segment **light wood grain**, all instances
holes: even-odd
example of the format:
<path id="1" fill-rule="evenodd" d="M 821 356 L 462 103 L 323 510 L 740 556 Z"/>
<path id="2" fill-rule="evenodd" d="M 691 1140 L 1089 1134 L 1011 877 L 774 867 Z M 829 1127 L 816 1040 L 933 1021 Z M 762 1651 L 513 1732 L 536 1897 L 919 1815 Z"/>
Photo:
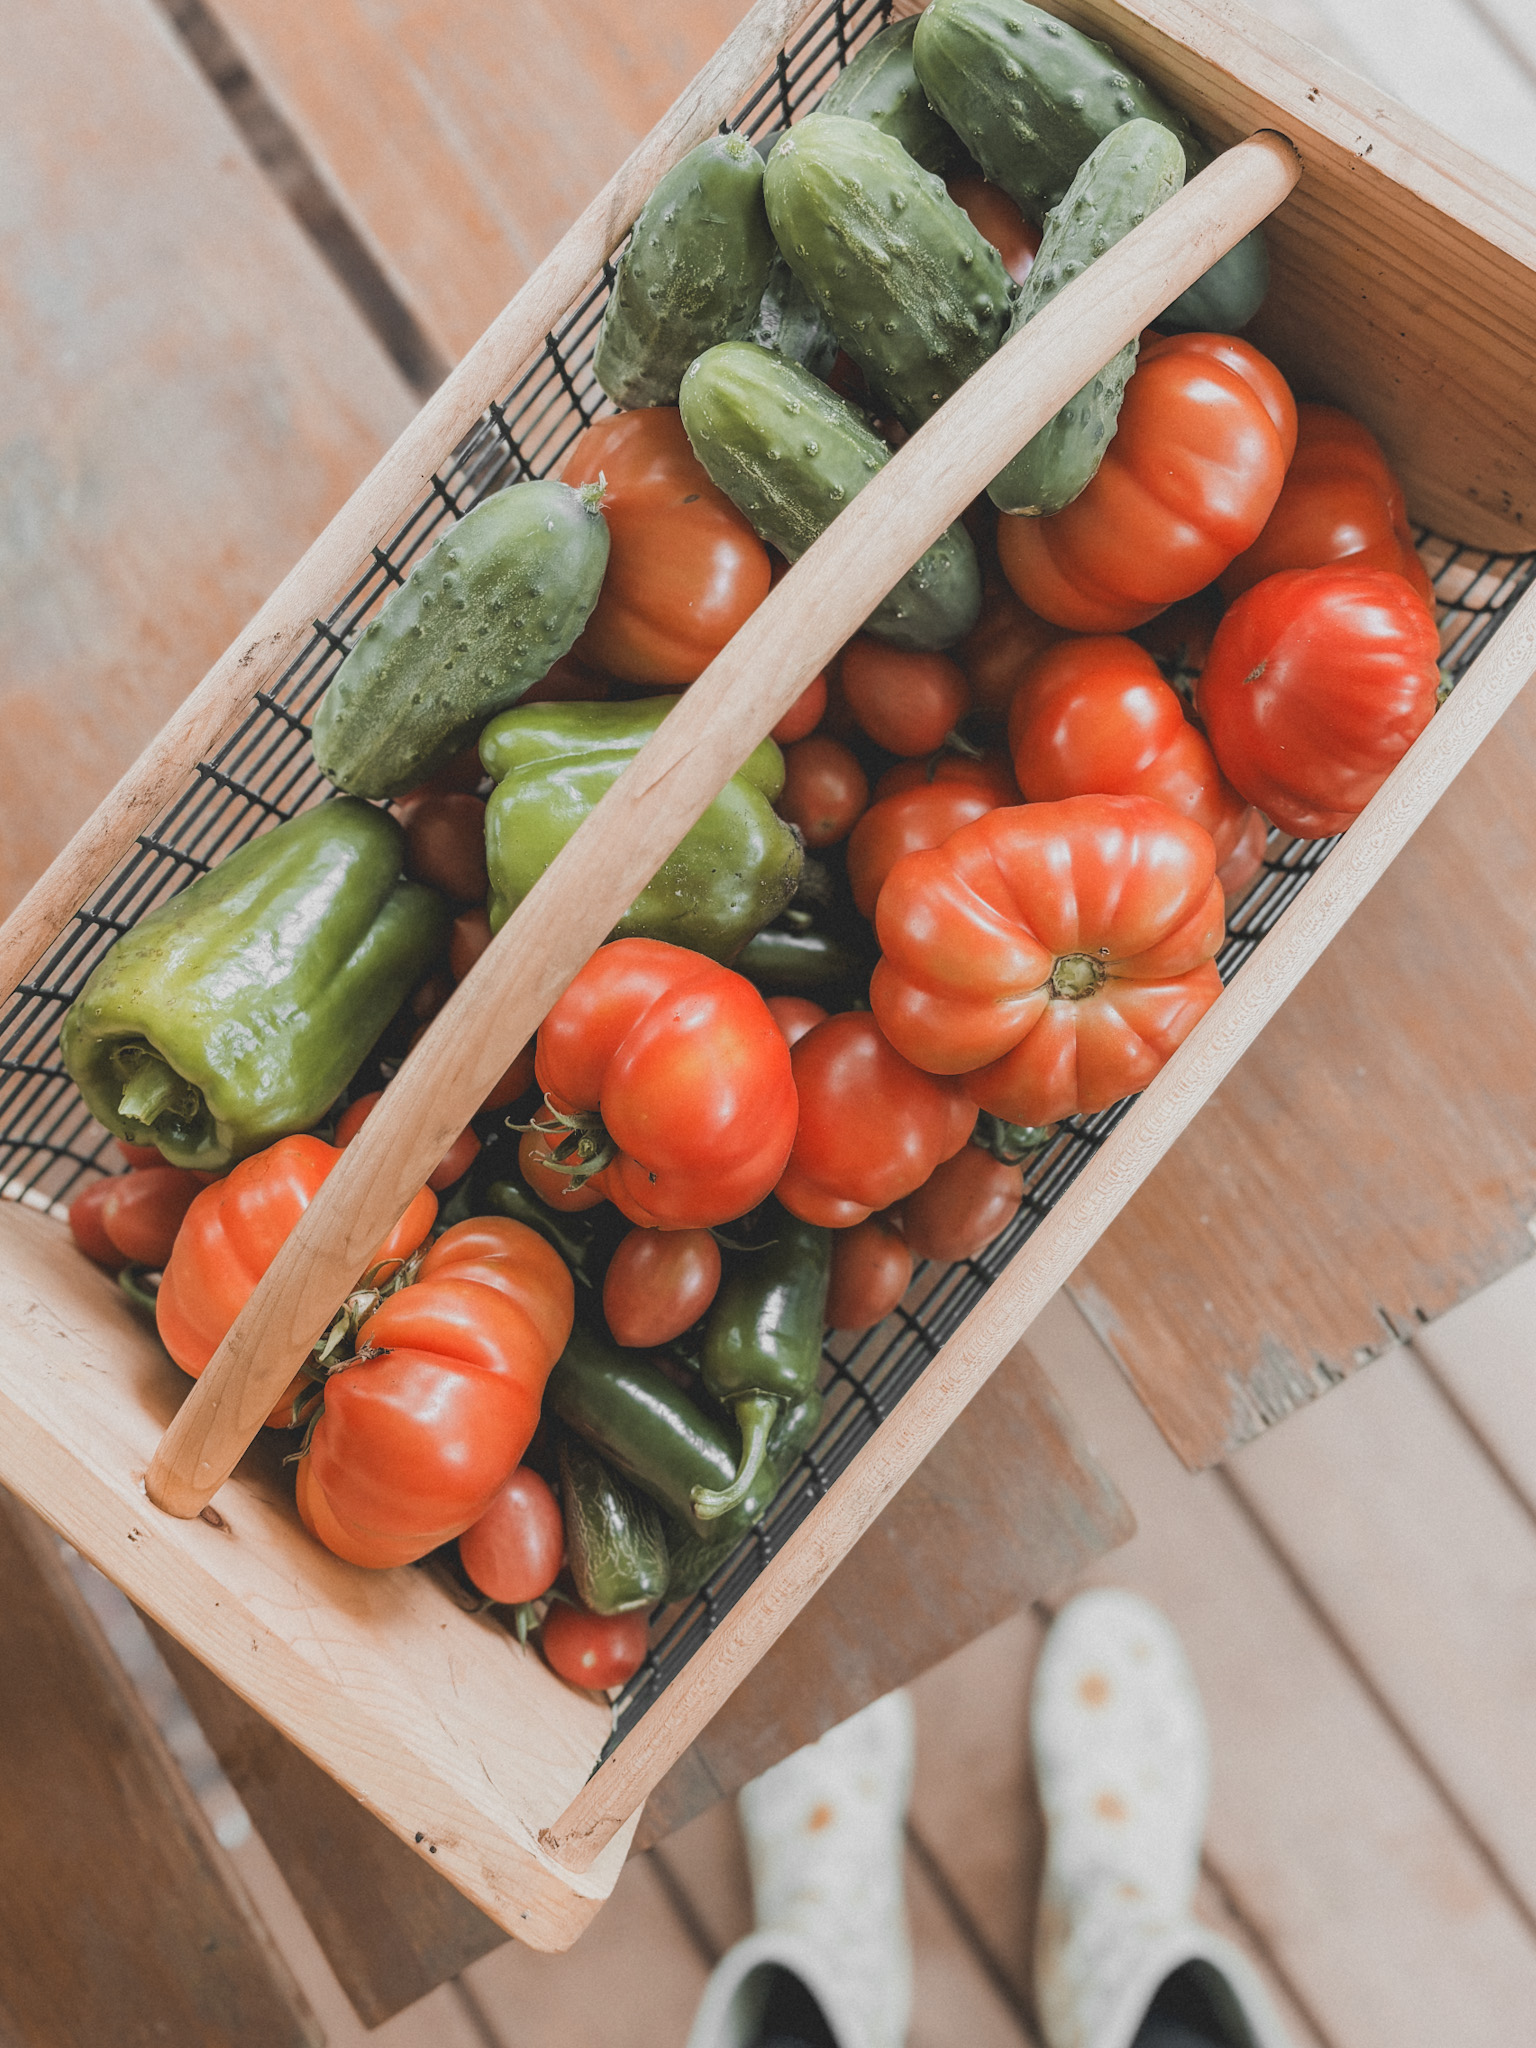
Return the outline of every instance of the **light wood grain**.
<path id="1" fill-rule="evenodd" d="M 606 1704 L 566 1687 L 493 1623 L 464 1614 L 428 1571 L 361 1571 L 333 1557 L 303 1532 L 275 1455 L 259 1452 L 225 1489 L 211 1521 L 160 1516 L 142 1495 L 142 1472 L 180 1393 L 180 1377 L 152 1336 L 130 1317 L 112 1281 L 82 1259 L 62 1225 L 0 1204 L 0 1312 L 9 1336 L 0 1358 L 0 1478 L 167 1629 L 510 1933 L 536 1947 L 568 1946 L 612 1887 L 627 1849 L 627 1833 L 588 1877 L 573 1881 L 538 1845 L 538 1834 L 582 1784 L 610 1728 Z"/>
<path id="2" fill-rule="evenodd" d="M 1146 321 L 1287 196 L 1300 170 L 1293 149 L 1279 136 L 1257 136 L 1226 154 L 1098 262 L 990 360 L 863 490 L 741 629 L 585 820 L 447 1004 L 277 1257 L 177 1417 L 148 1474 L 149 1497 L 171 1513 L 195 1516 L 212 1496 L 381 1240 L 518 1048 L 727 780 L 875 604 L 994 475 L 999 459 L 1023 444 Z"/>

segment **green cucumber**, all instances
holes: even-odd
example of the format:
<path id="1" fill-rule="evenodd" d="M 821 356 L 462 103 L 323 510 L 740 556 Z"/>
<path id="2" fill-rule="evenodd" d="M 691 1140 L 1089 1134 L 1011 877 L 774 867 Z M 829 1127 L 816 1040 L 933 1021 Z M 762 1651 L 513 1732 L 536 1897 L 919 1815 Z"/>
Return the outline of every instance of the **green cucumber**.
<path id="1" fill-rule="evenodd" d="M 581 1602 L 595 1614 L 610 1615 L 653 1607 L 666 1596 L 669 1573 L 668 1549 L 661 1516 L 656 1506 L 578 1438 L 563 1434 L 558 1449 L 568 1563 Z"/>
<path id="2" fill-rule="evenodd" d="M 1190 178 L 1211 161 L 1213 152 L 1184 119 L 1126 65 L 1115 51 L 1024 0 L 936 0 L 919 19 L 913 50 L 915 69 L 929 100 L 970 149 L 988 179 L 1002 187 L 1037 224 L 1059 203 L 1079 168 L 1105 136 L 1132 119 L 1149 119 L 1174 131 L 1182 145 Z M 1267 288 L 1268 268 L 1263 232 L 1256 228 L 1164 313 L 1157 324 L 1184 330 L 1234 331 L 1254 316 Z"/>
<path id="3" fill-rule="evenodd" d="M 714 483 L 737 505 L 761 537 L 794 563 L 890 458 L 890 450 L 859 413 L 803 368 L 751 343 L 730 342 L 709 350 L 690 366 L 678 399 L 689 441 Z M 947 529 L 872 612 L 863 628 L 886 643 L 912 651 L 942 648 L 965 636 L 980 615 L 980 574 L 971 538 L 958 522 Z"/>
<path id="4" fill-rule="evenodd" d="M 489 719 L 515 702 L 574 644 L 596 602 L 609 555 L 609 533 L 601 512 L 602 487 L 537 480 L 516 484 L 481 503 L 443 535 L 360 636 L 334 677 L 313 721 L 313 749 L 319 767 L 338 788 L 364 798 L 392 798 L 422 782 L 471 742 Z"/>
<path id="5" fill-rule="evenodd" d="M 624 409 L 676 404 L 680 379 L 693 358 L 715 343 L 746 336 L 758 315 L 775 250 L 762 201 L 763 165 L 750 140 L 728 133 L 700 144 L 662 177 L 634 224 L 598 334 L 593 368 L 600 385 Z"/>
<path id="6" fill-rule="evenodd" d="M 895 139 L 921 167 L 941 177 L 964 169 L 967 152 L 953 130 L 932 108 L 917 77 L 912 56 L 916 19 L 907 19 L 887 26 L 870 39 L 839 74 L 817 104 L 816 111 L 862 120 Z"/>
<path id="7" fill-rule="evenodd" d="M 1058 206 L 1048 213 L 1040 249 L 1021 289 L 1010 333 L 1030 321 L 1061 289 L 1182 187 L 1185 157 L 1177 136 L 1159 123 L 1136 119 L 1111 132 L 1081 167 Z M 1073 501 L 1091 481 L 1114 434 L 1126 383 L 1135 366 L 1139 342 L 1134 338 L 1042 428 L 994 480 L 988 493 L 1003 512 L 1042 515 L 1058 512 Z"/>
<path id="8" fill-rule="evenodd" d="M 864 121 L 819 112 L 789 131 L 775 146 L 765 173 L 764 196 L 772 231 L 789 265 L 822 307 L 843 349 L 859 365 L 872 390 L 908 429 L 918 428 L 994 353 L 1007 329 L 1013 290 L 999 255 L 933 175 L 918 166 L 895 139 Z"/>
<path id="9" fill-rule="evenodd" d="M 839 343 L 827 316 L 804 284 L 795 275 L 781 254 L 776 253 L 770 268 L 768 281 L 757 315 L 745 339 L 801 364 L 819 378 L 827 377 L 837 358 Z"/>

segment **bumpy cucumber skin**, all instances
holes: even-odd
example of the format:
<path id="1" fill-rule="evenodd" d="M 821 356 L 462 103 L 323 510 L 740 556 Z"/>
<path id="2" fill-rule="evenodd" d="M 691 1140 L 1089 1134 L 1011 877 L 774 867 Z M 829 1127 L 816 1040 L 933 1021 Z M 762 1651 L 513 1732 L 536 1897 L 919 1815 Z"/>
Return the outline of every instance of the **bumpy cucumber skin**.
<path id="1" fill-rule="evenodd" d="M 1107 134 L 1132 119 L 1150 119 L 1174 131 L 1185 151 L 1187 177 L 1208 165 L 1213 153 L 1177 112 L 1131 71 L 1108 45 L 1095 41 L 1024 0 L 935 0 L 919 20 L 913 47 L 915 70 L 931 103 L 964 141 L 990 181 L 1000 185 L 1037 224 L 1060 201 L 1080 165 Z M 1160 324 L 1186 331 L 1236 331 L 1255 314 L 1267 288 L 1268 266 L 1262 229 L 1255 229 L 1161 316 Z"/>
<path id="2" fill-rule="evenodd" d="M 1010 333 L 1025 325 L 1069 282 L 1181 188 L 1184 178 L 1184 152 L 1176 135 L 1156 122 L 1135 120 L 1115 130 L 1100 143 L 1080 169 L 1060 204 L 1048 214 L 1041 246 L 1017 301 Z M 1134 367 L 1139 343 L 1133 339 L 1036 434 L 990 485 L 989 494 L 1003 512 L 1042 515 L 1064 510 L 1091 481 L 1115 432 L 1126 382 Z"/>
<path id="3" fill-rule="evenodd" d="M 697 359 L 684 378 L 678 403 L 691 445 L 713 481 L 731 498 L 763 539 L 794 562 L 890 458 L 890 451 L 856 411 L 800 366 L 747 342 L 722 344 Z M 864 622 L 864 630 L 898 648 L 918 652 L 946 647 L 969 632 L 980 613 L 980 574 L 971 538 L 957 521 L 935 542 Z"/>
<path id="4" fill-rule="evenodd" d="M 842 347 L 860 367 L 874 392 L 909 430 L 922 425 L 997 348 L 1006 332 L 1012 301 L 1010 281 L 998 255 L 934 176 L 916 165 L 897 141 L 862 121 L 817 113 L 788 132 L 774 148 L 765 174 L 764 193 L 770 224 L 788 264 L 823 308 Z"/>
<path id="5" fill-rule="evenodd" d="M 717 342 L 746 336 L 758 315 L 775 250 L 762 201 L 763 163 L 751 142 L 735 134 L 713 137 L 690 152 L 659 182 L 636 221 L 598 334 L 593 371 L 606 393 L 624 410 L 675 404 L 681 376 L 695 356 Z"/>
<path id="6" fill-rule="evenodd" d="M 338 670 L 316 714 L 312 738 L 317 765 L 338 788 L 364 798 L 392 798 L 422 782 L 471 742 L 489 719 L 518 700 L 575 642 L 596 602 L 609 556 L 609 536 L 596 486 L 577 490 L 557 481 L 531 479 L 485 500 L 443 535 L 367 627 Z"/>
<path id="7" fill-rule="evenodd" d="M 888 25 L 868 41 L 832 83 L 817 104 L 816 111 L 862 120 L 894 138 L 921 167 L 943 178 L 964 167 L 967 152 L 954 131 L 931 106 L 917 77 L 912 54 L 917 21 L 910 19 Z"/>

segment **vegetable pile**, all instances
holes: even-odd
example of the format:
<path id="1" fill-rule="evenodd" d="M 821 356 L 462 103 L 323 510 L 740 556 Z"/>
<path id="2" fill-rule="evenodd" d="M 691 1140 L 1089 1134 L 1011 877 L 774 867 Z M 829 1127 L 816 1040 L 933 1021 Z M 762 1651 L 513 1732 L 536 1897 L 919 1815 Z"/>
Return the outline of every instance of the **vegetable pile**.
<path id="1" fill-rule="evenodd" d="M 311 1535 L 357 1567 L 384 1568 L 438 1554 L 575 1685 L 611 1688 L 639 1668 L 651 1611 L 701 1587 L 768 1507 L 819 1424 L 824 1333 L 870 1329 L 897 1309 L 920 1261 L 976 1258 L 1019 1213 L 1026 1165 L 1060 1125 L 1145 1087 L 1217 998 L 1226 910 L 1259 875 L 1269 828 L 1308 840 L 1346 829 L 1430 720 L 1439 688 L 1437 626 L 1396 480 L 1367 428 L 1327 405 L 1296 404 L 1279 370 L 1239 334 L 1267 289 L 1263 234 L 1255 230 L 1063 408 L 896 585 L 724 788 L 567 989 L 395 1227 L 269 1420 L 290 1438 L 298 1511 Z M 665 175 L 635 224 L 597 340 L 595 373 L 619 410 L 582 434 L 558 479 L 514 483 L 456 522 L 355 640 L 317 712 L 313 752 L 338 794 L 243 846 L 116 941 L 64 1020 L 64 1062 L 127 1165 L 76 1196 L 69 1219 L 82 1252 L 116 1272 L 183 1372 L 198 1375 L 428 1022 L 647 739 L 784 574 L 893 454 L 1022 324 L 1209 161 L 1210 148 L 1117 54 L 1021 0 L 942 0 L 872 38 L 810 114 L 764 144 L 717 135 Z"/>

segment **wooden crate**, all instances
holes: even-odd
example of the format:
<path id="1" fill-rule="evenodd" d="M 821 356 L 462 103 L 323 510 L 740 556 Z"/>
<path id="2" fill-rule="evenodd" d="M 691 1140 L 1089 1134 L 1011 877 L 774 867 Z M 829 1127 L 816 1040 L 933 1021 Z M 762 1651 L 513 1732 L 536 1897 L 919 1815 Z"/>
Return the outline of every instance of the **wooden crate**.
<path id="1" fill-rule="evenodd" d="M 1179 0 L 1092 0 L 1060 11 L 1118 43 L 1233 149 L 1060 297 L 882 471 L 701 679 L 461 987 L 334 1174 L 193 1394 L 45 1214 L 101 1144 L 56 1065 L 58 1017 L 115 931 L 256 830 L 319 794 L 304 723 L 352 633 L 444 523 L 517 474 L 551 469 L 599 400 L 586 363 L 606 281 L 596 278 L 660 173 L 725 117 L 767 128 L 790 116 L 884 15 L 876 0 L 845 0 L 813 19 L 805 0 L 763 0 L 530 281 L 0 933 L 0 985 L 16 987 L 0 1036 L 1 1299 L 13 1339 L 0 1363 L 0 1475 L 181 1640 L 516 1936 L 550 1948 L 571 1941 L 614 1881 L 641 1802 L 914 1469 L 1315 959 L 1536 666 L 1536 607 L 1518 557 L 1536 507 L 1536 398 L 1526 363 L 1536 304 L 1536 241 L 1509 184 L 1233 5 Z M 279 1389 L 388 1225 L 559 991 L 732 771 L 883 592 L 1040 423 L 1214 256 L 1285 201 L 1271 229 L 1277 279 L 1259 336 L 1303 391 L 1347 404 L 1381 433 L 1425 525 L 1499 557 L 1450 560 L 1468 606 L 1452 625 L 1464 675 L 1446 708 L 1337 849 L 1283 849 L 1236 929 L 1237 979 L 1153 1086 L 1127 1110 L 1080 1121 L 1036 1171 L 1024 1217 L 986 1262 L 922 1276 L 898 1326 L 832 1356 L 829 1421 L 766 1528 L 671 1628 L 618 1710 L 568 1690 L 491 1624 L 462 1614 L 428 1570 L 362 1574 L 308 1542 L 271 1454 L 246 1450 Z"/>

